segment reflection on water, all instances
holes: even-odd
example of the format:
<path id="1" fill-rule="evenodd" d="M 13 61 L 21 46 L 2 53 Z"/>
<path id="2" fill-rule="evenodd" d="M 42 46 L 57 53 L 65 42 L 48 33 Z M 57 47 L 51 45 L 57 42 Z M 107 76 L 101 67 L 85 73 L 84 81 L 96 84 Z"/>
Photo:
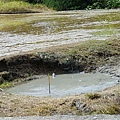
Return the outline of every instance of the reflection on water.
<path id="1" fill-rule="evenodd" d="M 6 90 L 6 91 L 11 93 L 27 95 L 40 96 L 46 96 L 61 97 L 63 96 L 77 94 L 91 92 L 99 91 L 111 86 L 116 83 L 117 79 L 116 81 L 117 78 L 113 78 L 108 75 L 99 73 L 77 73 L 75 74 L 68 74 L 56 75 L 56 77 L 54 78 L 50 77 L 51 81 L 51 93 L 49 94 L 48 78 L 47 76 L 43 76 L 42 78 L 35 79 L 37 80 L 29 81 L 28 83 L 22 84 Z M 39 75 L 38 77 L 40 77 Z"/>

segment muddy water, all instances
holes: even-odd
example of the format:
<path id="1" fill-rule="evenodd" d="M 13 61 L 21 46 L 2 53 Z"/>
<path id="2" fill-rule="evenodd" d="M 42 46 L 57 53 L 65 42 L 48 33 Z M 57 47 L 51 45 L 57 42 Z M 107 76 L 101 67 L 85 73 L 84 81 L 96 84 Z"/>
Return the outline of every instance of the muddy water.
<path id="1" fill-rule="evenodd" d="M 81 11 L 74 11 L 60 12 L 29 14 L 25 14 L 11 15 L 13 14 L 7 15 L 0 15 L 0 57 L 6 56 L 9 55 L 17 54 L 36 49 L 44 49 L 47 47 L 73 43 L 88 40 L 105 40 L 110 37 L 120 36 L 120 11 L 119 9 L 117 10 L 101 10 Z"/>
<path id="2" fill-rule="evenodd" d="M 118 79 L 114 77 L 114 78 L 108 75 L 99 73 L 78 73 L 74 74 L 68 74 L 56 75 L 56 76 L 54 79 L 51 75 L 50 77 L 51 85 L 50 84 L 51 91 L 50 95 L 49 92 L 48 77 L 43 75 L 41 79 L 39 75 L 38 77 L 37 75 L 38 79 L 31 81 L 27 82 L 29 83 L 22 84 L 18 86 L 16 86 L 5 91 L 8 92 L 16 94 L 28 95 L 39 96 L 47 96 L 60 97 L 70 95 L 93 92 L 102 90 L 115 84 L 116 84 L 117 80 Z"/>

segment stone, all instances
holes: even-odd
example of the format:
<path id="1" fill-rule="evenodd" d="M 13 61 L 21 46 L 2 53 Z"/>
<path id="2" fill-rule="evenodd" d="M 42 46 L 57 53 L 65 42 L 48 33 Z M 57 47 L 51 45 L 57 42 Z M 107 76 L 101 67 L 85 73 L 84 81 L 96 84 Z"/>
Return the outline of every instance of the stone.
<path id="1" fill-rule="evenodd" d="M 0 92 L 3 92 L 4 90 L 0 88 Z"/>

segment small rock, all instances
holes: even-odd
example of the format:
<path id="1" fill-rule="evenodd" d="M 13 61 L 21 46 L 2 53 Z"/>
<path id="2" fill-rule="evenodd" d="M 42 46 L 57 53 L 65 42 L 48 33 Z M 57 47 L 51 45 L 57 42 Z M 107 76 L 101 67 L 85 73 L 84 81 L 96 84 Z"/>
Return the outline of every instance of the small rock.
<path id="1" fill-rule="evenodd" d="M 54 72 L 52 75 L 52 76 L 54 79 L 56 75 L 55 74 Z"/>
<path id="2" fill-rule="evenodd" d="M 0 88 L 0 92 L 3 92 L 4 90 Z"/>
<path id="3" fill-rule="evenodd" d="M 120 82 L 120 80 L 118 80 L 118 85 Z"/>

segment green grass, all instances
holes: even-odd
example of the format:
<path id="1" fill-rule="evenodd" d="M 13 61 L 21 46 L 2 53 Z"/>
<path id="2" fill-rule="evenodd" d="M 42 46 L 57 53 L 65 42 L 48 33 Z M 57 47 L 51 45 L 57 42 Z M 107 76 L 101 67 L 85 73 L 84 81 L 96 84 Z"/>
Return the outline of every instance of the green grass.
<path id="1" fill-rule="evenodd" d="M 12 82 L 4 81 L 1 85 L 0 83 L 0 88 L 4 89 L 7 88 L 14 86 L 14 83 Z"/>
<path id="2" fill-rule="evenodd" d="M 96 36 L 106 36 L 113 35 L 113 36 L 119 33 L 119 31 L 115 29 L 103 29 L 100 31 L 99 31 L 92 33 Z"/>
<path id="3" fill-rule="evenodd" d="M 79 55 L 86 57 L 87 57 L 91 56 L 104 58 L 113 56 L 118 55 L 120 55 L 120 40 L 116 38 L 112 40 L 101 41 L 97 40 L 86 41 L 82 43 L 75 47 L 68 50 L 66 50 L 66 54 L 71 55 L 76 55 L 74 54 Z"/>
<path id="4" fill-rule="evenodd" d="M 46 7 L 40 4 L 34 4 L 36 5 L 32 4 L 31 4 L 27 2 L 25 2 L 21 0 L 0 0 L 0 13 L 24 13 L 39 12 L 41 10 L 46 9 Z"/>

